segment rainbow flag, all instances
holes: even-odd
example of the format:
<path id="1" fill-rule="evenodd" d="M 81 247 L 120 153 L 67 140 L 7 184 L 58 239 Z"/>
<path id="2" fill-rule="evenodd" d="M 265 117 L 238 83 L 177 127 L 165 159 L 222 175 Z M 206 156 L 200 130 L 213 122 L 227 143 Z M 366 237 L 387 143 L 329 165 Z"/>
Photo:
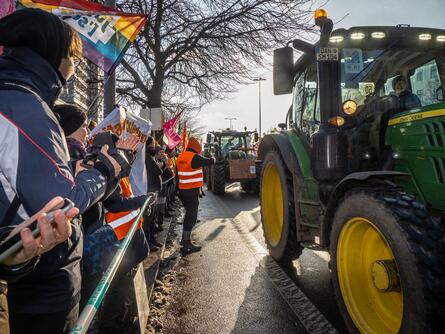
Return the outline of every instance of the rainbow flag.
<path id="1" fill-rule="evenodd" d="M 17 0 L 17 9 L 24 8 L 39 8 L 57 15 L 74 29 L 78 32 L 83 42 L 83 53 L 85 57 L 101 68 L 108 74 L 112 73 L 123 57 L 127 48 L 144 26 L 148 16 L 144 14 L 133 14 L 121 12 L 97 3 L 93 3 L 85 0 Z"/>

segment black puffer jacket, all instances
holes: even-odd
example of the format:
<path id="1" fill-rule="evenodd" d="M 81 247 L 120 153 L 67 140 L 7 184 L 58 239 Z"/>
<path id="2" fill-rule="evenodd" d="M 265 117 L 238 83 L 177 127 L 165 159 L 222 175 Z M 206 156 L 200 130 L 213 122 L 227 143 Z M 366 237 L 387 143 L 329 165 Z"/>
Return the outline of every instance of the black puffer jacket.
<path id="1" fill-rule="evenodd" d="M 68 152 L 65 139 L 57 120 L 50 108 L 53 104 L 62 86 L 58 75 L 52 66 L 36 53 L 31 50 L 23 48 L 6 49 L 0 60 L 0 82 L 15 82 L 31 89 L 34 93 L 16 89 L 0 90 L 0 167 L 0 228 L 4 220 L 4 216 L 13 198 L 17 195 L 20 205 L 18 211 L 8 225 L 15 225 L 39 210 L 53 197 L 60 196 L 71 199 L 82 212 L 102 197 L 106 190 L 107 180 L 106 176 L 95 168 L 81 173 L 74 179 L 69 162 Z M 82 254 L 82 233 L 77 221 L 72 221 L 72 234 L 69 240 L 42 255 L 34 270 L 26 276 L 9 285 L 8 299 L 10 309 L 14 312 L 37 314 L 68 310 L 78 302 L 81 281 L 79 264 Z"/>

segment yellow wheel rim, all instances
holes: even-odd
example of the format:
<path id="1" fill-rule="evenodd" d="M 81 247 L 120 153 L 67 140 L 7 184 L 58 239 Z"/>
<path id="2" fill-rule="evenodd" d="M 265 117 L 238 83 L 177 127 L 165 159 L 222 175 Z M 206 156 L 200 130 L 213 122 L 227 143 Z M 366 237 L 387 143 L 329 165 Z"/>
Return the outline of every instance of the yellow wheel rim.
<path id="1" fill-rule="evenodd" d="M 283 227 L 284 211 L 283 195 L 281 186 L 280 177 L 277 167 L 273 164 L 269 163 L 264 168 L 261 189 L 261 197 L 262 219 L 266 237 L 269 244 L 274 248 L 280 241 Z"/>
<path id="2" fill-rule="evenodd" d="M 403 295 L 401 291 L 401 285 L 399 281 L 398 272 L 394 256 L 389 245 L 377 227 L 365 218 L 356 217 L 349 220 L 342 229 L 338 242 L 337 255 L 337 272 L 341 291 L 345 305 L 355 325 L 361 333 L 398 333 L 401 325 L 403 314 Z"/>

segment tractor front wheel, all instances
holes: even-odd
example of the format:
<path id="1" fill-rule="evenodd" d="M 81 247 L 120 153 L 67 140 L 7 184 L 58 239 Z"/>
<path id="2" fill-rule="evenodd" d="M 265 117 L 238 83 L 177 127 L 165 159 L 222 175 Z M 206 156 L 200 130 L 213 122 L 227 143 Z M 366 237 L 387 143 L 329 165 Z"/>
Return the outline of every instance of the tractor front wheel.
<path id="1" fill-rule="evenodd" d="M 212 178 L 213 168 L 212 166 L 208 166 L 204 168 L 205 172 L 205 177 L 204 177 L 206 185 L 207 185 L 207 189 L 210 191 L 212 191 Z"/>
<path id="2" fill-rule="evenodd" d="M 225 191 L 225 168 L 223 164 L 217 164 L 213 166 L 213 167 L 211 183 L 212 183 L 212 190 L 214 194 L 219 195 L 224 195 Z"/>
<path id="3" fill-rule="evenodd" d="M 444 229 L 440 222 L 430 217 L 424 206 L 415 201 L 414 197 L 391 187 L 379 190 L 369 189 L 354 190 L 346 195 L 336 211 L 331 232 L 330 248 L 333 285 L 339 307 L 350 333 L 435 333 L 434 322 L 438 320 L 437 307 L 440 303 L 438 295 L 442 277 L 445 268 L 440 253 L 443 248 Z"/>
<path id="4" fill-rule="evenodd" d="M 262 225 L 267 247 L 271 256 L 278 261 L 284 263 L 297 258 L 301 255 L 303 248 L 297 241 L 296 234 L 296 220 L 294 203 L 292 175 L 286 167 L 280 155 L 275 151 L 269 151 L 266 156 L 263 163 L 261 178 L 260 195 Z"/>

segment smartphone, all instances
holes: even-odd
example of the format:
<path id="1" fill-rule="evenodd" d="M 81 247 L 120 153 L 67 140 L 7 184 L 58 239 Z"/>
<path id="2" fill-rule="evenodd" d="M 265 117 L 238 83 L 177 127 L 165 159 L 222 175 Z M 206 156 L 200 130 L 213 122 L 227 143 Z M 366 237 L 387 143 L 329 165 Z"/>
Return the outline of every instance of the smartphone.
<path id="1" fill-rule="evenodd" d="M 30 229 L 34 237 L 38 237 L 40 234 L 40 230 L 37 223 L 37 217 L 40 212 L 39 212 L 21 223 L 14 228 L 11 232 L 0 244 L 0 263 L 2 262 L 22 248 L 22 242 L 20 234 L 21 230 L 26 227 Z M 64 199 L 64 201 L 54 207 L 49 209 L 47 213 L 47 219 L 50 224 L 54 224 L 54 212 L 59 209 L 66 214 L 70 209 L 74 207 L 74 203 L 68 199 Z"/>

